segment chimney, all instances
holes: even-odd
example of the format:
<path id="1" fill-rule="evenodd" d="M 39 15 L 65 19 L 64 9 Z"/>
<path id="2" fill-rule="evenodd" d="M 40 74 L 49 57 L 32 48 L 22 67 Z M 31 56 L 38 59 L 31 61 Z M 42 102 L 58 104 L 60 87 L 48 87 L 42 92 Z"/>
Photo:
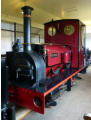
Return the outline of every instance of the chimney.
<path id="1" fill-rule="evenodd" d="M 33 8 L 29 6 L 25 6 L 21 8 L 23 10 L 24 16 L 24 52 L 28 52 L 31 51 L 31 13 L 33 9 Z"/>

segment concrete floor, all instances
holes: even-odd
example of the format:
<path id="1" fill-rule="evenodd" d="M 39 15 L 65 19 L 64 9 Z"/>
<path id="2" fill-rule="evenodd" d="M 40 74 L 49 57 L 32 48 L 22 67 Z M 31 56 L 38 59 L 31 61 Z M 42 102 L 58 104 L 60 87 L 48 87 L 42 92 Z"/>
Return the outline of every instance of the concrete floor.
<path id="1" fill-rule="evenodd" d="M 89 67 L 87 71 L 87 74 L 83 75 L 81 73 L 82 80 L 76 80 L 76 86 L 72 87 L 72 91 L 70 92 L 65 91 L 64 94 L 60 95 L 62 96 L 60 97 L 56 100 L 58 104 L 57 105 L 57 106 L 49 108 L 46 108 L 46 112 L 45 115 L 42 115 L 35 112 L 31 112 L 27 117 L 27 118 L 23 120 L 83 120 L 83 115 L 86 113 L 91 113 L 91 67 Z"/>

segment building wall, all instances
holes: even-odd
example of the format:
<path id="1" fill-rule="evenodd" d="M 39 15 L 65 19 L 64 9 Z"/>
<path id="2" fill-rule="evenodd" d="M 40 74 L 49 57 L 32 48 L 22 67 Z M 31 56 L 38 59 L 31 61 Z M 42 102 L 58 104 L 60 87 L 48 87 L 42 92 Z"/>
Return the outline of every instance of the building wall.
<path id="1" fill-rule="evenodd" d="M 6 54 L 6 51 L 11 51 L 12 49 L 12 47 L 14 43 L 14 38 L 15 40 L 14 35 L 14 25 L 15 24 L 11 23 L 2 22 L 1 25 L 1 30 L 2 28 L 1 33 L 1 54 Z M 44 43 L 44 31 L 42 29 L 36 28 L 32 28 L 31 39 L 31 43 Z M 24 25 L 18 25 L 17 23 L 16 28 L 16 32 L 17 30 L 16 35 L 16 39 L 20 39 L 21 43 L 23 44 L 24 39 L 23 26 Z"/>
<path id="2" fill-rule="evenodd" d="M 87 33 L 86 36 L 86 49 L 87 47 L 90 51 L 91 49 L 91 33 Z"/>
<path id="3" fill-rule="evenodd" d="M 12 46 L 14 39 L 14 33 L 6 31 L 3 31 L 2 29 L 1 34 L 1 54 L 5 54 L 7 50 L 8 51 L 11 51 L 12 50 Z"/>
<path id="4" fill-rule="evenodd" d="M 8 51 L 11 51 L 12 50 L 12 46 L 14 43 L 14 32 L 10 32 L 13 31 L 14 31 L 14 24 L 2 22 L 1 24 L 1 28 L 4 29 L 5 29 L 5 30 L 1 30 L 1 54 L 5 54 L 7 50 Z M 32 27 L 32 36 L 31 34 L 32 38 L 32 43 L 44 43 L 44 30 L 43 29 L 35 28 Z M 20 33 L 16 32 L 16 39 L 20 39 L 22 44 L 24 39 L 23 34 L 23 25 L 16 25 L 16 30 L 22 32 Z M 91 49 L 91 32 L 89 31 L 86 35 L 86 49 L 87 47 L 90 51 Z M 12 31 L 4 31 L 6 30 L 11 30 Z"/>

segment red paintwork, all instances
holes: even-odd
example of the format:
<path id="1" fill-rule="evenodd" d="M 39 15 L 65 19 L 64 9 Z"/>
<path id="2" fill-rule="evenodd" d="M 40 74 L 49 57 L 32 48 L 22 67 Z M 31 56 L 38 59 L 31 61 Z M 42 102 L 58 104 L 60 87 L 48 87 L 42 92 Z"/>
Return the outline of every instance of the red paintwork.
<path id="1" fill-rule="evenodd" d="M 9 85 L 9 93 L 13 94 L 13 95 L 9 97 L 9 100 L 12 102 L 21 106 L 23 106 L 27 108 L 31 109 L 42 114 L 44 114 L 45 110 L 45 98 L 43 93 L 41 93 L 31 90 L 20 87 L 16 87 L 15 85 Z M 42 102 L 42 106 L 37 106 L 34 101 L 35 96 L 36 97 L 39 97 L 40 98 Z"/>
<path id="2" fill-rule="evenodd" d="M 52 75 L 52 77 L 56 75 L 52 74 L 51 76 L 51 69 L 56 70 L 59 66 L 61 68 L 60 71 L 60 72 L 65 69 L 61 69 L 64 67 L 64 64 L 59 64 L 51 67 L 46 67 L 46 77 L 51 77 Z"/>
<path id="3" fill-rule="evenodd" d="M 67 46 L 71 47 L 72 53 L 72 61 L 71 66 L 74 68 L 80 67 L 83 66 L 83 52 L 82 45 L 81 40 L 82 42 L 81 33 L 81 27 L 83 24 L 78 20 L 61 20 L 59 21 L 54 22 L 50 22 L 46 24 L 45 25 L 45 43 L 53 43 L 63 45 L 69 45 Z M 64 28 L 66 25 L 70 25 L 69 24 L 74 26 L 75 30 L 73 34 L 68 36 L 69 35 L 65 35 L 64 32 Z M 48 28 L 52 26 L 56 28 L 56 30 L 58 29 L 61 31 L 59 32 L 58 32 L 52 37 L 48 35 Z M 79 47 L 79 53 L 78 50 L 78 45 Z M 78 65 L 78 60 L 79 61 L 79 67 Z M 79 55 L 79 60 L 78 58 Z"/>
<path id="4" fill-rule="evenodd" d="M 65 51 L 62 55 L 62 59 L 64 64 L 70 63 L 68 62 L 71 61 L 71 51 Z"/>
<path id="5" fill-rule="evenodd" d="M 52 76 L 53 78 L 54 74 L 49 73 L 51 72 L 51 69 L 55 70 L 59 67 L 60 67 L 62 71 L 63 66 L 68 63 L 69 63 L 70 60 L 71 62 L 71 53 L 70 48 L 66 47 L 67 46 L 55 45 L 45 45 L 44 47 L 47 52 L 48 56 L 46 59 L 46 64 L 47 62 L 46 69 L 46 77 L 51 77 Z M 59 55 L 56 57 L 51 57 L 51 54 L 55 54 L 56 53 Z"/>
<path id="6" fill-rule="evenodd" d="M 48 61 L 47 59 L 48 63 L 47 62 L 48 66 L 52 66 L 57 64 L 68 63 L 69 63 L 69 62 L 71 59 L 71 52 L 69 48 L 65 46 L 57 45 L 45 45 L 45 48 L 47 52 L 48 56 Z M 59 55 L 56 57 L 52 57 L 51 55 L 56 53 Z"/>
<path id="7" fill-rule="evenodd" d="M 46 45 L 45 48 L 47 52 L 48 56 L 48 64 L 47 62 L 48 66 L 51 66 L 61 63 L 61 52 L 62 48 L 60 46 L 52 45 Z M 57 53 L 58 55 L 57 57 L 53 57 L 50 55 Z M 61 49 L 61 50 L 60 51 L 60 49 Z"/>

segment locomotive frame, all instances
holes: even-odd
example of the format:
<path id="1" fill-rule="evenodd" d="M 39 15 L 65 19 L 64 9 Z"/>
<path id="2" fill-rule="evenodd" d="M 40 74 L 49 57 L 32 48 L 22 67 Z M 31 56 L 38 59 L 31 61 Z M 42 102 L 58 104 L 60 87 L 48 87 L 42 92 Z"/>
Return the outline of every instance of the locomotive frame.
<path id="1" fill-rule="evenodd" d="M 65 79 L 64 79 L 61 81 L 56 85 L 54 83 L 54 86 L 50 88 L 50 89 L 43 93 L 41 90 L 41 92 L 30 90 L 25 88 L 19 87 L 12 85 L 14 86 L 10 85 L 9 88 L 9 93 L 13 94 L 14 95 L 10 96 L 10 101 L 14 103 L 22 106 L 22 105 L 27 108 L 31 109 L 42 114 L 46 113 L 45 112 L 45 97 L 53 91 L 62 85 L 67 82 L 67 91 L 71 91 L 71 82 L 73 77 L 78 73 L 85 69 L 87 66 L 85 66 L 81 68 L 80 69 L 75 71 L 76 72 L 71 73 L 73 74 L 69 76 Z M 40 100 L 39 101 L 41 105 L 37 105 L 36 100 Z"/>

